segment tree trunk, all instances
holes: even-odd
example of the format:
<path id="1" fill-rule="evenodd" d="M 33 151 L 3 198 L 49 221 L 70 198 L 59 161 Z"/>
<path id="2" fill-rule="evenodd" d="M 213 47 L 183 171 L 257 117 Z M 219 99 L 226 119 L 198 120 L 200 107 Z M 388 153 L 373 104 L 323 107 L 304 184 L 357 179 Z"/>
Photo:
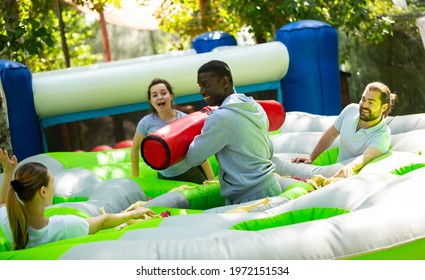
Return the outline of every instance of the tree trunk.
<path id="1" fill-rule="evenodd" d="M 11 156 L 13 153 L 11 142 L 10 132 L 8 123 L 7 110 L 5 100 L 5 98 L 1 89 L 0 92 L 0 149 L 4 149 L 8 151 Z M 0 173 L 3 172 L 2 166 L 0 166 Z"/>
<path id="2" fill-rule="evenodd" d="M 19 12 L 17 0 L 4 0 L 1 2 L 1 10 L 2 10 L 4 14 L 4 18 L 6 26 L 6 27 L 10 27 L 14 25 L 12 24 L 16 22 L 19 20 Z"/>
<path id="3" fill-rule="evenodd" d="M 60 33 L 62 45 L 62 48 L 64 56 L 66 68 L 69 68 L 70 66 L 70 62 L 69 51 L 66 39 L 65 32 L 65 25 L 63 21 L 62 12 L 61 0 L 56 0 L 55 3 L 56 8 L 56 12 L 59 22 Z"/>
<path id="4" fill-rule="evenodd" d="M 209 31 L 209 12 L 211 7 L 210 6 L 210 0 L 201 0 L 199 1 L 201 16 L 201 21 L 202 27 L 204 31 Z"/>
<path id="5" fill-rule="evenodd" d="M 0 148 L 8 151 L 9 155 L 12 155 L 13 153 L 12 145 L 7 114 L 6 102 L 5 97 L 3 93 L 3 89 L 0 87 Z M 11 28 L 15 22 L 19 20 L 18 4 L 16 0 L 5 0 L 0 2 L 1 9 L 4 14 L 5 26 Z M 0 173 L 3 172 L 2 166 L 0 166 Z"/>
<path id="6" fill-rule="evenodd" d="M 155 45 L 154 31 L 152 30 L 147 31 L 149 32 L 149 36 L 151 44 L 153 54 L 155 55 L 159 53 L 158 52 Z"/>
<path id="7" fill-rule="evenodd" d="M 100 24 L 102 33 L 102 37 L 104 53 L 104 58 L 105 62 L 109 62 L 112 61 L 111 53 L 109 44 L 109 40 L 107 30 L 107 26 L 103 11 L 101 11 L 99 12 L 100 20 Z"/>

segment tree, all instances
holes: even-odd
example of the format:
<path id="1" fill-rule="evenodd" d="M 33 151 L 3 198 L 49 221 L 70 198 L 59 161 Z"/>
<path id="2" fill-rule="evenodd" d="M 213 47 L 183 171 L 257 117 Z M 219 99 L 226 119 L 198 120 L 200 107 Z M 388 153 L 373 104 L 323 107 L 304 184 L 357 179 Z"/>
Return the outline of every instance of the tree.
<path id="1" fill-rule="evenodd" d="M 31 1 L 27 0 L 16 2 L 16 0 L 0 0 L 1 7 L 3 12 L 0 16 L 0 59 L 6 59 L 16 61 L 24 64 L 33 72 L 61 69 L 66 67 L 65 55 L 62 51 L 61 40 L 61 34 L 58 29 L 59 24 L 59 20 L 55 11 L 54 1 L 50 0 L 35 0 Z M 68 5 L 64 5 L 62 13 L 64 23 L 66 27 L 66 38 L 70 53 L 71 61 L 71 66 L 89 65 L 100 58 L 97 54 L 91 54 L 91 48 L 86 42 L 87 38 L 94 36 L 95 30 L 98 30 L 98 23 L 91 23 L 86 21 L 84 15 L 80 13 Z M 16 3 L 16 6 L 10 3 Z"/>
<path id="2" fill-rule="evenodd" d="M 0 0 L 0 7 L 2 12 L 0 15 L 0 59 L 4 59 L 19 62 L 27 66 L 32 72 L 36 72 L 66 68 L 66 60 L 60 44 L 60 32 L 58 32 L 59 20 L 55 12 L 54 0 L 23 0 L 18 2 L 17 0 Z M 94 36 L 94 31 L 98 29 L 96 23 L 90 23 L 85 20 L 84 16 L 66 4 L 62 13 L 64 23 L 69 31 L 65 34 L 70 51 L 71 61 L 73 66 L 79 66 L 91 64 L 100 58 L 98 55 L 91 54 L 90 46 L 85 43 L 88 37 Z M 0 96 L 0 138 L 1 148 L 5 148 L 12 153 L 12 149 L 6 111 L 6 105 L 4 96 Z"/>
<path id="3" fill-rule="evenodd" d="M 34 55 L 38 53 L 42 50 L 44 45 L 52 47 L 53 45 L 53 41 L 51 35 L 42 23 L 42 16 L 49 8 L 49 4 L 47 2 L 33 1 L 37 4 L 33 6 L 31 1 L 20 1 L 19 3 L 15 0 L 0 0 L 0 5 L 3 12 L 0 16 L 0 53 L 1 57 L 21 62 L 25 62 L 25 58 L 29 55 Z"/>
<path id="4" fill-rule="evenodd" d="M 91 10 L 96 11 L 99 15 L 99 20 L 101 29 L 103 46 L 104 50 L 104 61 L 108 62 L 112 61 L 111 50 L 110 52 L 108 33 L 107 34 L 106 22 L 104 14 L 104 10 L 107 4 L 112 4 L 116 7 L 120 7 L 120 0 L 88 0 L 90 1 L 84 0 L 72 0 L 74 4 L 87 7 Z"/>
<path id="5" fill-rule="evenodd" d="M 22 15 L 22 23 L 20 22 L 21 18 L 18 4 L 16 0 L 2 0 L 0 3 L 0 7 L 3 12 L 0 17 L 0 51 L 1 57 L 18 60 L 24 62 L 25 60 L 22 54 L 26 52 L 33 54 L 37 53 L 40 45 L 40 41 L 44 41 L 47 45 L 53 43 L 46 34 L 45 29 L 41 28 L 37 22 L 26 15 Z M 5 97 L 0 91 L 0 148 L 5 149 L 11 154 L 13 154 L 9 129 L 6 106 Z M 22 5 L 26 7 L 28 3 L 23 2 Z"/>
<path id="6" fill-rule="evenodd" d="M 172 1 L 162 0 L 162 3 L 156 14 L 157 19 L 160 21 L 160 27 L 165 33 L 178 35 L 172 43 L 174 49 L 185 49 L 192 38 L 202 33 L 216 30 L 220 30 L 235 34 L 239 31 L 241 26 L 243 26 L 238 17 L 234 17 L 226 9 L 226 5 L 225 1 L 211 0 L 204 0 Z M 151 0 L 139 0 L 142 5 L 150 5 Z"/>
<path id="7" fill-rule="evenodd" d="M 343 66 L 345 71 L 352 73 L 349 85 L 350 100 L 355 101 L 359 100 L 365 85 L 371 81 L 381 81 L 388 85 L 392 91 L 398 94 L 399 99 L 391 115 L 400 115 L 422 113 L 425 109 L 425 95 L 421 92 L 425 85 L 425 63 L 425 50 L 419 30 L 415 22 L 415 19 L 424 15 L 425 9 L 425 4 L 413 5 L 409 0 L 409 6 L 403 9 L 403 13 L 394 17 L 395 22 L 393 25 L 393 36 L 388 36 L 381 42 L 377 44 L 366 44 L 357 42 L 351 52 L 347 61 Z M 340 42 L 342 43 L 347 39 L 340 35 Z"/>
<path id="8" fill-rule="evenodd" d="M 343 31 L 347 36 L 360 39 L 365 39 L 370 42 L 381 42 L 385 36 L 392 34 L 392 15 L 398 12 L 391 0 L 337 0 L 333 1 L 321 0 L 294 0 L 290 1 L 272 0 L 231 0 L 227 1 L 215 0 L 201 0 L 171 1 L 163 0 L 162 5 L 156 15 L 160 21 L 160 25 L 163 31 L 178 34 L 184 42 L 176 46 L 180 48 L 197 35 L 214 30 L 227 32 L 235 36 L 245 26 L 249 27 L 249 32 L 253 34 L 257 43 L 261 43 L 274 40 L 275 32 L 281 27 L 288 23 L 305 19 L 313 19 L 326 22 Z M 142 4 L 148 5 L 151 0 L 142 0 Z"/>
<path id="9" fill-rule="evenodd" d="M 10 153 L 8 154 L 13 154 L 9 129 L 7 116 L 5 108 L 4 96 L 0 90 L 0 149 L 4 149 L 8 151 Z M 0 173 L 2 172 L 2 168 L 0 165 Z"/>

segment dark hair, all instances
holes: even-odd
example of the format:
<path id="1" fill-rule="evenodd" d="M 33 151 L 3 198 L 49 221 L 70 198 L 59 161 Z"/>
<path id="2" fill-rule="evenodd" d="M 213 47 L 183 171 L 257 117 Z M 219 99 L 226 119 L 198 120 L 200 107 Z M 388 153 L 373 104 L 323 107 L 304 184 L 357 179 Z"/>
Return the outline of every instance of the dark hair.
<path id="1" fill-rule="evenodd" d="M 230 68 L 229 67 L 225 62 L 217 60 L 212 60 L 202 65 L 198 70 L 198 74 L 201 73 L 211 72 L 219 78 L 227 77 L 229 78 L 229 82 L 233 85 L 233 80 Z"/>
<path id="2" fill-rule="evenodd" d="M 152 80 L 148 87 L 147 94 L 148 92 L 148 99 L 150 102 L 151 98 L 151 93 L 150 91 L 153 86 L 159 84 L 164 84 L 169 92 L 170 94 L 170 95 L 174 97 L 174 93 L 171 85 L 167 80 L 159 78 L 156 78 Z M 157 112 L 155 108 L 150 104 L 150 108 L 153 113 L 157 114 Z M 173 103 L 170 104 L 173 105 Z"/>
<path id="3" fill-rule="evenodd" d="M 388 104 L 388 108 L 383 114 L 384 117 L 387 117 L 394 107 L 397 99 L 397 95 L 396 94 L 391 92 L 388 86 L 380 82 L 372 82 L 367 85 L 366 88 L 367 91 L 379 92 L 380 93 L 380 97 L 381 105 Z"/>
<path id="4" fill-rule="evenodd" d="M 8 192 L 6 203 L 8 218 L 14 241 L 14 250 L 25 249 L 29 239 L 28 230 L 30 219 L 29 214 L 20 201 L 25 202 L 32 200 L 35 195 L 40 188 L 48 185 L 49 180 L 47 167 L 40 163 L 36 162 L 29 162 L 18 167 L 15 173 L 15 179 L 11 183 L 11 187 Z"/>

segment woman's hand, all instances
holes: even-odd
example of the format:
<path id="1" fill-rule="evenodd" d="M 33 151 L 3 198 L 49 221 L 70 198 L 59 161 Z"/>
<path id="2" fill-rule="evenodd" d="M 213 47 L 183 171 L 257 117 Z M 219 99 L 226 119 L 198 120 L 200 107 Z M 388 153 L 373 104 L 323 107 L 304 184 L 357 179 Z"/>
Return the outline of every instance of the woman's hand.
<path id="1" fill-rule="evenodd" d="M 10 187 L 10 182 L 13 178 L 13 174 L 18 164 L 17 159 L 15 155 L 10 158 L 8 153 L 6 150 L 0 149 L 0 165 L 3 166 L 4 172 L 3 180 L 2 180 L 0 188 L 0 207 L 4 204 L 6 203 L 6 197 L 9 190 L 11 186 Z"/>
<path id="2" fill-rule="evenodd" d="M 135 219 L 141 219 L 152 218 L 158 216 L 153 210 L 143 207 L 139 207 L 131 211 L 133 212 L 132 218 Z"/>
<path id="3" fill-rule="evenodd" d="M 18 163 L 17 160 L 16 156 L 14 155 L 10 158 L 7 151 L 8 150 L 4 150 L 0 149 L 0 163 L 3 167 L 4 169 L 4 173 L 13 173 L 16 168 Z"/>
<path id="4" fill-rule="evenodd" d="M 138 201 L 136 202 L 131 205 L 126 209 L 123 211 L 121 212 L 129 212 L 134 210 L 138 208 L 144 207 L 148 202 L 149 201 Z"/>

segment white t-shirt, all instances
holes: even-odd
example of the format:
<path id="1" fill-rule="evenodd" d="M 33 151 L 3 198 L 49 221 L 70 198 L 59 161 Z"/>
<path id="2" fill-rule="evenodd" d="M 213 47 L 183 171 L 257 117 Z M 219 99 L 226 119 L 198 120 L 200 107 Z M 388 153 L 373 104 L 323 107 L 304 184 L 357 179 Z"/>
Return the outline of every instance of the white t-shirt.
<path id="1" fill-rule="evenodd" d="M 391 131 L 384 120 L 372 127 L 365 129 L 360 129 L 356 131 L 359 120 L 359 104 L 351 104 L 346 106 L 334 123 L 335 128 L 340 132 L 340 149 L 338 157 L 338 162 L 361 155 L 367 147 L 372 146 L 377 148 L 385 153 L 389 150 L 391 143 Z"/>
<path id="2" fill-rule="evenodd" d="M 41 229 L 35 229 L 29 226 L 29 241 L 26 248 L 29 248 L 48 243 L 61 240 L 88 235 L 89 231 L 89 223 L 83 218 L 73 215 L 56 215 L 49 218 L 49 224 Z M 9 224 L 6 208 L 5 206 L 0 208 L 0 226 L 10 243 L 13 243 L 13 236 Z"/>

